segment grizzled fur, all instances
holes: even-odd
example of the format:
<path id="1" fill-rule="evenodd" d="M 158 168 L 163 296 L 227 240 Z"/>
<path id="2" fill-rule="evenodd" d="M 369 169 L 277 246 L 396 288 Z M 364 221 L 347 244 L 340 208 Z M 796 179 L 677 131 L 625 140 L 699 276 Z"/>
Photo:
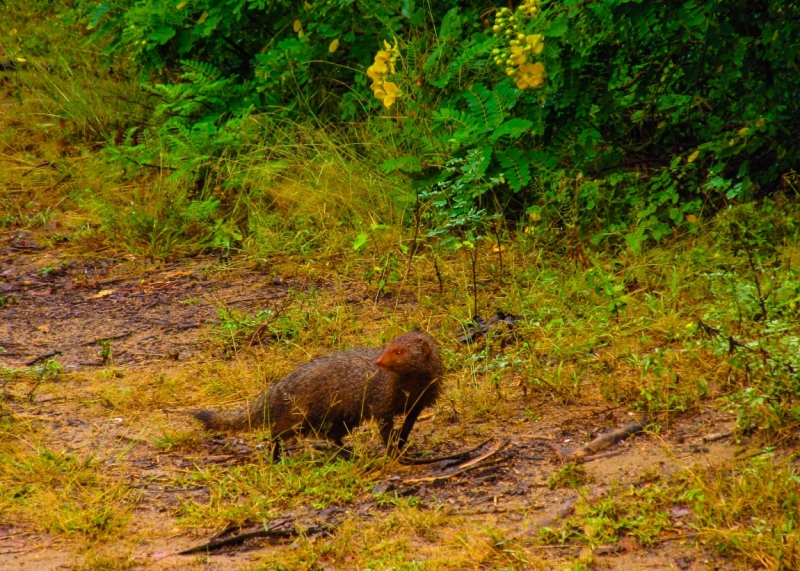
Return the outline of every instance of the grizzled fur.
<path id="1" fill-rule="evenodd" d="M 380 424 L 380 433 L 386 446 L 390 447 L 396 439 L 399 446 L 404 446 L 410 432 L 421 411 L 435 402 L 440 392 L 439 380 L 443 370 L 437 347 L 431 338 L 421 332 L 409 332 L 391 341 L 384 350 L 356 349 L 311 360 L 271 386 L 248 407 L 231 411 L 196 411 L 193 415 L 211 429 L 239 430 L 264 426 L 269 427 L 273 436 L 283 439 L 299 434 L 313 433 L 324 435 L 340 446 L 342 438 L 365 420 L 376 419 Z M 403 414 L 404 419 L 399 432 L 394 429 L 394 418 Z"/>

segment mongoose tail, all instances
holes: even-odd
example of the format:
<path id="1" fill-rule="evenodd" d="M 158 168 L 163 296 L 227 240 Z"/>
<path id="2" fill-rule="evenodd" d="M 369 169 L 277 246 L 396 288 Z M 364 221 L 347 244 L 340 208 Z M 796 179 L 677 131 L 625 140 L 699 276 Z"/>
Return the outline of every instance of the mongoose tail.
<path id="1" fill-rule="evenodd" d="M 216 424 L 215 420 L 216 412 L 209 410 L 200 410 L 192 412 L 192 415 L 194 418 L 202 422 L 207 429 L 214 428 Z"/>

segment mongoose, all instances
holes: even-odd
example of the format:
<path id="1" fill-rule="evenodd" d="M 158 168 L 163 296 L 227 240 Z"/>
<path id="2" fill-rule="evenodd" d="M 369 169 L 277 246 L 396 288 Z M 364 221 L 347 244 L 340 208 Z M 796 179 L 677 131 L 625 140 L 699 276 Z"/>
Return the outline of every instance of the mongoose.
<path id="1" fill-rule="evenodd" d="M 429 336 L 415 331 L 401 335 L 390 342 L 384 350 L 355 349 L 314 359 L 302 365 L 289 375 L 273 384 L 248 407 L 238 410 L 217 412 L 208 410 L 197 411 L 192 414 L 209 428 L 233 430 L 264 426 L 270 427 L 273 438 L 285 439 L 298 434 L 314 433 L 325 436 L 340 447 L 343 437 L 365 420 L 374 419 L 380 423 L 380 434 L 387 449 L 404 446 L 416 420 L 422 410 L 435 402 L 440 392 L 440 380 L 443 370 L 437 346 Z M 405 415 L 399 434 L 394 427 L 395 415 Z"/>

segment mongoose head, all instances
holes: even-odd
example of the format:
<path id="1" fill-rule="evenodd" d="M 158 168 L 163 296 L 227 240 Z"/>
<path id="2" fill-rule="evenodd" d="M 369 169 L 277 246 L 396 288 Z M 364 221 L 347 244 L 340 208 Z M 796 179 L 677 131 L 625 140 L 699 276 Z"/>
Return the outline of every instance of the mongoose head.
<path id="1" fill-rule="evenodd" d="M 441 366 L 436 347 L 432 339 L 421 332 L 413 331 L 397 337 L 388 344 L 381 355 L 374 363 L 378 366 L 399 374 L 428 374 L 439 375 Z"/>

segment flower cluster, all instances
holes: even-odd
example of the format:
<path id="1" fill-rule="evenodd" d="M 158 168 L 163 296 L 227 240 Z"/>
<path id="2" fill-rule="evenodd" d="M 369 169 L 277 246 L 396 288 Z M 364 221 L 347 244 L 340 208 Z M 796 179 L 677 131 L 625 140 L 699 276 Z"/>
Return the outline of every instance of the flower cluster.
<path id="1" fill-rule="evenodd" d="M 496 36 L 502 36 L 507 39 L 508 47 L 501 49 L 497 48 L 492 51 L 495 64 L 501 67 L 505 66 L 505 73 L 514 80 L 519 89 L 534 88 L 540 87 L 544 83 L 545 73 L 544 65 L 540 62 L 530 62 L 532 56 L 541 54 L 544 49 L 544 42 L 541 34 L 527 34 L 523 33 L 520 20 L 536 17 L 539 13 L 539 0 L 525 0 L 516 10 L 516 15 L 507 8 L 503 8 L 499 11 L 492 29 Z"/>
<path id="2" fill-rule="evenodd" d="M 386 108 L 390 108 L 402 94 L 396 83 L 385 80 L 388 76 L 395 73 L 395 63 L 399 55 L 398 43 L 396 39 L 393 46 L 384 40 L 385 49 L 378 51 L 374 59 L 374 64 L 367 69 L 367 75 L 372 81 L 371 88 L 375 97 L 382 102 Z"/>

